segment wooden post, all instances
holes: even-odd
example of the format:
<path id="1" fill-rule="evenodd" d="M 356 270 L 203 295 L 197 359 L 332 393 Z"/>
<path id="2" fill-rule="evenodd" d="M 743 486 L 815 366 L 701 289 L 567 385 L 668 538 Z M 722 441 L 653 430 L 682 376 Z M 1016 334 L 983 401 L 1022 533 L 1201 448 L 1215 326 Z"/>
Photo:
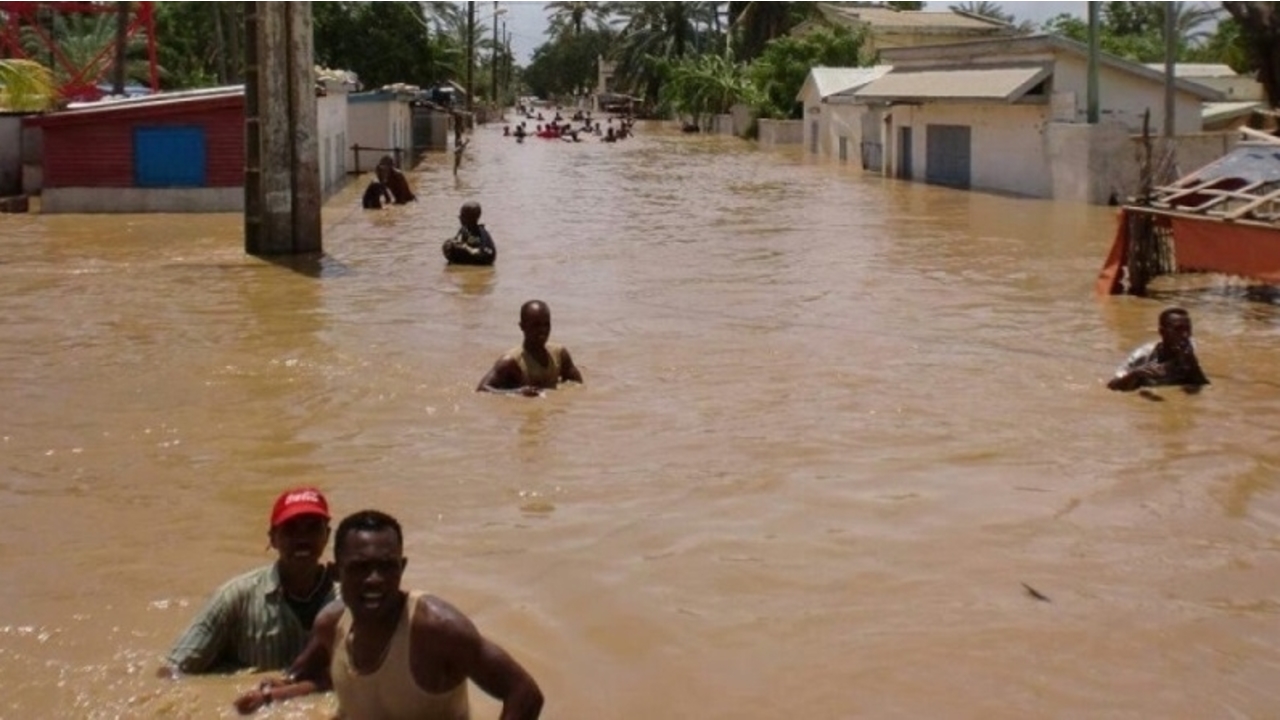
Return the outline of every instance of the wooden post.
<path id="1" fill-rule="evenodd" d="M 245 154 L 245 252 L 256 255 L 289 255 L 321 253 L 321 235 L 319 157 L 312 35 L 311 3 L 246 2 Z"/>

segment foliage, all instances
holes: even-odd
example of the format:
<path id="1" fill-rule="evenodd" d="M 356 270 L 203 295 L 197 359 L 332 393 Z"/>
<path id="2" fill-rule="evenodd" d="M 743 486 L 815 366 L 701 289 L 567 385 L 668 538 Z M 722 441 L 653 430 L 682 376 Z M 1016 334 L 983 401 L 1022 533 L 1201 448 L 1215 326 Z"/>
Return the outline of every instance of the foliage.
<path id="1" fill-rule="evenodd" d="M 443 36 L 433 38 L 421 4 L 416 2 L 313 2 L 315 59 L 317 64 L 327 67 L 354 71 L 367 89 L 400 82 L 426 87 L 451 76 L 450 67 L 456 56 L 456 42 Z"/>
<path id="2" fill-rule="evenodd" d="M 614 6 L 623 26 L 612 56 L 616 63 L 615 82 L 633 94 L 642 95 L 647 102 L 655 101 L 672 63 L 690 54 L 696 54 L 716 47 L 713 29 L 718 23 L 717 4 L 712 2 L 620 2 Z"/>
<path id="3" fill-rule="evenodd" d="M 1248 64 L 1257 71 L 1258 80 L 1263 85 L 1272 108 L 1280 106 L 1280 9 L 1275 2 L 1224 2 L 1223 6 L 1236 22 Z"/>
<path id="4" fill-rule="evenodd" d="M 750 75 L 762 97 L 760 108 L 762 116 L 778 118 L 797 118 L 802 116 L 802 108 L 795 99 L 812 67 L 857 67 L 864 36 L 844 27 L 817 31 L 801 37 L 781 37 L 770 42 L 763 53 L 750 68 Z"/>
<path id="5" fill-rule="evenodd" d="M 203 87 L 241 81 L 244 76 L 243 41 L 244 2 L 164 2 L 156 4 L 156 28 L 159 62 L 167 71 L 162 78 L 162 85 L 168 89 Z"/>
<path id="6" fill-rule="evenodd" d="M 549 2 L 543 8 L 551 12 L 547 34 L 554 39 L 580 35 L 587 29 L 601 31 L 608 27 L 607 20 L 611 12 L 610 3 L 579 1 L 573 2 Z"/>
<path id="7" fill-rule="evenodd" d="M 805 2 L 728 2 L 729 26 L 734 36 L 733 45 L 735 57 L 749 61 L 759 56 L 769 41 L 785 35 L 788 31 L 806 20 L 820 15 L 815 3 Z"/>
<path id="8" fill-rule="evenodd" d="M 982 0 L 972 0 L 949 6 L 950 10 L 992 19 L 1011 24 L 1015 23 L 1015 17 L 1003 9 L 999 3 Z"/>
<path id="9" fill-rule="evenodd" d="M 34 61 L 21 59 L 0 59 L 0 109 L 16 111 L 37 111 L 49 109 L 55 102 L 56 87 L 53 73 L 47 68 Z"/>
<path id="10" fill-rule="evenodd" d="M 597 58 L 608 53 L 613 43 L 613 33 L 608 30 L 589 29 L 577 34 L 565 35 L 552 42 L 545 43 L 537 48 L 529 65 L 523 72 L 522 77 L 525 87 L 534 95 L 547 98 L 578 93 L 595 87 L 597 80 Z"/>
<path id="11" fill-rule="evenodd" d="M 692 116 L 697 124 L 701 125 L 707 116 L 729 112 L 732 106 L 739 103 L 756 104 L 758 92 L 748 76 L 745 65 L 735 63 L 719 55 L 709 54 L 676 62 L 667 71 L 667 80 L 661 91 L 662 106 L 678 114 Z"/>
<path id="12" fill-rule="evenodd" d="M 1174 20 L 1178 39 L 1178 60 L 1186 60 L 1194 48 L 1204 43 L 1211 34 L 1208 27 L 1219 13 L 1219 9 L 1193 3 L 1117 2 L 1101 3 L 1099 27 L 1099 46 L 1105 52 L 1138 62 L 1157 62 L 1163 60 L 1165 55 L 1164 28 L 1166 7 L 1171 6 L 1175 14 Z M 1084 43 L 1088 43 L 1088 25 L 1085 20 L 1068 14 L 1062 14 L 1049 19 L 1042 27 L 1044 31 Z"/>
<path id="13" fill-rule="evenodd" d="M 100 77 L 108 77 L 115 60 L 114 48 L 117 34 L 117 18 L 113 13 L 97 14 L 77 14 L 53 13 L 49 32 L 55 39 L 64 62 L 50 63 L 56 82 L 61 85 L 76 79 L 90 83 Z M 145 56 L 145 39 L 135 35 L 128 40 L 125 69 L 126 79 L 150 84 L 150 68 Z M 44 45 L 33 28 L 24 27 L 22 41 L 26 55 L 33 57 L 44 55 Z M 74 78 L 70 75 L 74 70 L 79 74 Z"/>

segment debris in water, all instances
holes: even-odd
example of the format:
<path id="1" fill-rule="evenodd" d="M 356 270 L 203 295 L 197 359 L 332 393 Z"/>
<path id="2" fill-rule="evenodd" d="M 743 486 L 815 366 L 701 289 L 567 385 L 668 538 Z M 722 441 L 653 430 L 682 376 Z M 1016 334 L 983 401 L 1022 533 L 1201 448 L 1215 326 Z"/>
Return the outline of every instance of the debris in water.
<path id="1" fill-rule="evenodd" d="M 1046 602 L 1052 602 L 1050 598 L 1029 585 L 1025 583 L 1021 583 L 1028 594 L 1033 598 L 1039 601 Z"/>

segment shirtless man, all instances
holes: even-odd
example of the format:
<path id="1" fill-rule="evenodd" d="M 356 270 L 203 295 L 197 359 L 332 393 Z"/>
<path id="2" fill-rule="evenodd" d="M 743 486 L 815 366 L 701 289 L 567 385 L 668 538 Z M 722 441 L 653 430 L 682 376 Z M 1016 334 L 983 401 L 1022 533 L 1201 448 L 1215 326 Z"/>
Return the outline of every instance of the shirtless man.
<path id="1" fill-rule="evenodd" d="M 551 313 L 546 304 L 538 300 L 532 300 L 522 305 L 519 325 L 524 335 L 523 345 L 513 349 L 501 357 L 479 383 L 477 391 L 521 394 L 527 396 L 540 396 L 542 390 L 555 388 L 562 381 L 583 382 L 582 374 L 575 365 L 568 350 L 560 345 L 548 342 L 551 329 Z"/>
<path id="2" fill-rule="evenodd" d="M 325 609 L 317 620 L 310 641 L 284 678 L 266 681 L 237 698 L 234 706 L 245 715 L 275 701 L 332 687 L 337 697 L 340 717 L 385 720 L 465 720 L 469 719 L 468 680 L 504 704 L 499 720 L 537 720 L 545 698 L 529 673 L 500 646 L 482 636 L 468 616 L 435 595 L 401 590 L 400 583 L 406 564 L 401 527 L 393 517 L 370 509 L 349 516 L 339 524 L 333 547 L 342 601 Z"/>

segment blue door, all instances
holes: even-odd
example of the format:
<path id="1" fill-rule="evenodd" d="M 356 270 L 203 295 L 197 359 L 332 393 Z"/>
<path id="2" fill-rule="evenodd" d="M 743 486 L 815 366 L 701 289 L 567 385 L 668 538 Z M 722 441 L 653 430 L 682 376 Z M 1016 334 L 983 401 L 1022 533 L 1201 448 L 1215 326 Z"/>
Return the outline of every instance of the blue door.
<path id="1" fill-rule="evenodd" d="M 133 141 L 134 182 L 137 187 L 202 187 L 206 185 L 207 156 L 205 130 L 198 126 L 135 127 Z"/>
<path id="2" fill-rule="evenodd" d="M 971 128 L 967 126 L 929 124 L 926 130 L 926 182 L 967 189 L 970 185 L 971 169 Z"/>

